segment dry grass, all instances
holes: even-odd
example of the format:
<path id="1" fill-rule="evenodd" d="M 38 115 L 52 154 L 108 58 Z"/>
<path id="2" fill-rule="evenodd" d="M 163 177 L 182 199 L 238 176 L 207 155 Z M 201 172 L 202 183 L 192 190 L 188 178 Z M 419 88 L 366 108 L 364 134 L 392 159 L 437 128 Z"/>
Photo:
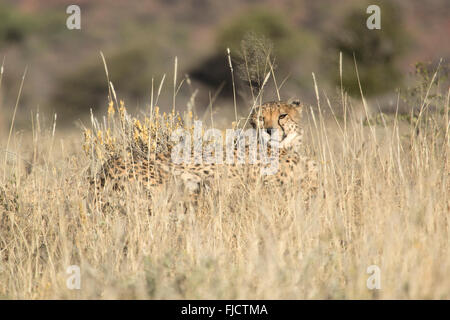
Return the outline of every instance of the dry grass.
<path id="1" fill-rule="evenodd" d="M 34 117 L 32 134 L 13 134 L 9 143 L 9 153 L 2 153 L 0 191 L 0 296 L 4 298 L 60 299 L 73 298 L 227 299 L 378 298 L 450 298 L 450 247 L 450 206 L 448 97 L 440 114 L 428 114 L 425 102 L 418 120 L 412 125 L 398 116 L 380 124 L 359 122 L 351 105 L 344 96 L 341 105 L 331 106 L 324 95 L 303 123 L 309 133 L 308 148 L 320 163 L 320 174 L 326 198 L 316 197 L 308 209 L 304 208 L 298 191 L 290 195 L 243 187 L 237 191 L 230 182 L 223 181 L 204 197 L 196 213 L 175 216 L 168 211 L 168 201 L 173 185 L 150 201 L 138 185 L 130 183 L 123 192 L 109 194 L 112 207 L 106 210 L 89 199 L 87 184 L 89 168 L 98 167 L 98 157 L 92 157 L 96 143 L 91 141 L 83 153 L 83 135 L 61 136 L 53 127 L 41 128 L 38 118 Z M 81 290 L 68 290 L 66 268 L 71 265 L 79 265 L 81 269 Z M 366 287 L 367 269 L 372 264 L 381 268 L 381 290 L 370 290 Z M 330 115 L 330 110 L 345 109 L 348 115 L 344 121 Z M 123 147 L 116 140 L 113 145 Z"/>

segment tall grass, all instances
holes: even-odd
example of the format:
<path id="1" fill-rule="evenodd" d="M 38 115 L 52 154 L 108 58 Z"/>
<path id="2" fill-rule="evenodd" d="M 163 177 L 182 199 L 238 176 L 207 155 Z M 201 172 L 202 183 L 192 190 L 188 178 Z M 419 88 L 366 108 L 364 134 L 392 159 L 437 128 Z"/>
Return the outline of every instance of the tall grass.
<path id="1" fill-rule="evenodd" d="M 378 124 L 360 121 L 355 105 L 342 91 L 342 101 L 334 106 L 314 76 L 317 104 L 306 109 L 304 125 L 308 133 L 307 150 L 320 162 L 321 191 L 308 208 L 303 206 L 298 185 L 292 185 L 293 192 L 288 194 L 248 186 L 241 180 L 242 188 L 236 189 L 234 181 L 219 181 L 204 197 L 195 213 L 173 215 L 168 206 L 174 186 L 171 182 L 150 201 L 140 185 L 130 182 L 123 191 L 106 194 L 112 207 L 102 208 L 89 197 L 88 179 L 90 168 L 98 167 L 99 157 L 95 150 L 108 151 L 98 138 L 98 131 L 111 130 L 111 145 L 125 148 L 121 143 L 133 141 L 138 118 L 128 116 L 131 133 L 128 140 L 119 138 L 120 128 L 109 123 L 110 113 L 101 122 L 93 119 L 89 144 L 83 153 L 83 136 L 58 136 L 53 127 L 41 129 L 40 118 L 34 115 L 32 135 L 11 135 L 6 161 L 1 161 L 0 204 L 0 297 L 13 299 L 80 298 L 164 299 L 168 298 L 211 299 L 358 298 L 367 299 L 450 298 L 449 214 L 450 210 L 449 153 L 449 91 L 441 108 L 443 114 L 423 112 L 417 124 L 412 125 L 398 116 Z M 69 265 L 79 265 L 81 272 L 81 290 L 69 290 L 66 285 Z M 367 289 L 367 267 L 377 265 L 381 271 L 381 290 Z M 124 114 L 115 98 L 112 107 L 118 115 Z M 155 123 L 153 103 L 147 122 Z M 342 110 L 343 118 L 336 116 L 337 110 Z"/>

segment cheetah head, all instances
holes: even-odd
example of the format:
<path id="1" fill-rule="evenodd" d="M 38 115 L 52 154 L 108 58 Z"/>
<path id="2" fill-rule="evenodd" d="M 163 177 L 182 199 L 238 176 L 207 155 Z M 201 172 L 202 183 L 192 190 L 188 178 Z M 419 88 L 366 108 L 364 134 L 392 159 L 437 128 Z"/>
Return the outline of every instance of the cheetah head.
<path id="1" fill-rule="evenodd" d="M 265 139 L 275 142 L 278 142 L 281 148 L 289 148 L 301 144 L 303 134 L 303 130 L 300 125 L 301 116 L 303 105 L 297 100 L 290 102 L 269 102 L 254 108 L 250 116 L 250 123 L 254 129 L 261 129 L 261 132 Z M 278 129 L 278 134 L 273 134 L 276 130 L 274 129 Z"/>

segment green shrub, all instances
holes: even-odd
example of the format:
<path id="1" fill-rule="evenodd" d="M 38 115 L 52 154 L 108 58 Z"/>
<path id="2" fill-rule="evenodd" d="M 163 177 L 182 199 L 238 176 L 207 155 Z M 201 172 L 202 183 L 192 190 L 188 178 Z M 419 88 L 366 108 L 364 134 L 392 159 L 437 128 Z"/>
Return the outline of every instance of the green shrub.
<path id="1" fill-rule="evenodd" d="M 440 111 L 444 112 L 446 97 L 447 93 L 445 89 L 449 87 L 450 83 L 450 63 L 444 61 L 438 64 L 434 64 L 429 62 L 419 62 L 415 64 L 415 68 L 412 75 L 413 81 L 404 92 L 402 98 L 406 102 L 416 109 L 416 112 L 424 103 L 436 107 L 440 107 Z"/>
<path id="2" fill-rule="evenodd" d="M 63 76 L 59 81 L 54 91 L 51 104 L 57 113 L 62 114 L 62 120 L 71 120 L 76 117 L 83 115 L 88 115 L 91 108 L 95 111 L 105 107 L 107 103 L 108 89 L 108 85 L 103 63 L 99 55 L 94 62 L 88 63 L 75 72 Z M 116 93 L 121 97 L 128 98 L 134 102 L 138 99 L 143 97 L 149 94 L 153 72 L 156 59 L 152 49 L 145 46 L 135 46 L 121 50 L 110 56 L 106 55 L 110 81 L 114 84 Z"/>
<path id="3" fill-rule="evenodd" d="M 31 16 L 22 13 L 15 9 L 4 4 L 0 4 L 0 47 L 14 43 L 18 43 L 22 42 L 29 33 L 35 28 L 37 23 L 36 19 Z"/>
<path id="4" fill-rule="evenodd" d="M 355 58 L 358 68 L 359 75 L 364 94 L 373 95 L 392 89 L 401 84 L 402 78 L 397 63 L 404 52 L 408 42 L 406 33 L 402 26 L 401 13 L 397 7 L 386 1 L 381 4 L 377 3 L 381 9 L 381 29 L 369 30 L 366 25 L 366 21 L 369 16 L 365 11 L 369 4 L 356 7 L 349 12 L 326 40 L 325 51 L 327 55 L 327 60 L 333 63 L 334 67 L 326 66 L 333 72 L 331 76 L 336 84 L 340 84 L 339 70 L 336 63 L 340 52 L 342 52 L 344 69 L 343 76 L 343 85 L 350 94 L 359 94 L 359 87 L 354 64 Z"/>
<path id="5" fill-rule="evenodd" d="M 291 24 L 286 16 L 282 14 L 264 9 L 258 9 L 242 13 L 219 31 L 217 41 L 218 49 L 224 52 L 225 48 L 230 48 L 232 52 L 241 52 L 241 42 L 247 35 L 252 33 L 266 38 L 272 42 L 278 58 L 281 60 L 294 58 L 302 48 L 301 44 L 302 36 L 295 26 Z"/>
<path id="6" fill-rule="evenodd" d="M 225 82 L 224 94 L 232 94 L 230 71 L 226 55 L 226 49 L 230 48 L 235 67 L 244 81 L 248 83 L 247 67 L 249 68 L 251 81 L 257 84 L 261 83 L 263 78 L 270 70 L 267 57 L 280 73 L 287 73 L 291 71 L 291 67 L 306 51 L 314 47 L 314 39 L 308 32 L 300 31 L 289 19 L 285 14 L 264 9 L 254 8 L 240 14 L 228 23 L 218 29 L 216 50 L 212 55 L 191 71 L 193 77 L 209 85 L 218 86 Z M 247 65 L 243 62 L 247 56 Z"/>

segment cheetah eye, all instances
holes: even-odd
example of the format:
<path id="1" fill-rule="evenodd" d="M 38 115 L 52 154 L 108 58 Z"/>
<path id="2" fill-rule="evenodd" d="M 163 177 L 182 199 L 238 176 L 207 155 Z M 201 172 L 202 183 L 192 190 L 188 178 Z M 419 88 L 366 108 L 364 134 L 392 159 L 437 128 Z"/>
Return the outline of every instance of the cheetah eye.
<path id="1" fill-rule="evenodd" d="M 281 114 L 279 117 L 279 119 L 283 119 L 288 115 L 286 114 Z"/>

